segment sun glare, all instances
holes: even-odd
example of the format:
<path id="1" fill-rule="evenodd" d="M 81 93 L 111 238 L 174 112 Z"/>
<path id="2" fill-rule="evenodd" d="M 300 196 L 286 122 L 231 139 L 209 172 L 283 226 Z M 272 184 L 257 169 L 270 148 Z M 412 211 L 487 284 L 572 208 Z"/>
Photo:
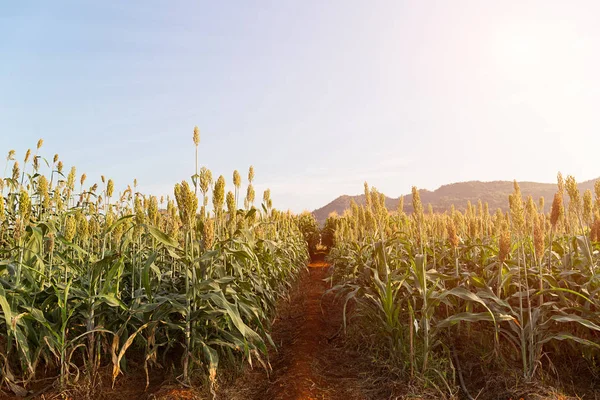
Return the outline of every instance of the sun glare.
<path id="1" fill-rule="evenodd" d="M 498 32 L 494 51 L 495 51 L 499 64 L 508 69 L 522 73 L 532 72 L 543 63 L 545 56 L 545 49 L 548 38 L 537 31 L 515 27 L 509 29 Z"/>

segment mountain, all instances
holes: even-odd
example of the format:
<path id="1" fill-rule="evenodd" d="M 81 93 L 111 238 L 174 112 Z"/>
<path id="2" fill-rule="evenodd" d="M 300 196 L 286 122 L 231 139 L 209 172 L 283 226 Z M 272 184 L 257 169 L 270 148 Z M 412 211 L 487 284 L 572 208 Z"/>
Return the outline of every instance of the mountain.
<path id="1" fill-rule="evenodd" d="M 489 182 L 470 181 L 444 185 L 434 191 L 424 190 L 419 190 L 421 201 L 426 211 L 429 203 L 437 213 L 449 210 L 452 204 L 459 210 L 465 210 L 469 200 L 475 206 L 480 198 L 483 203 L 488 202 L 490 213 L 492 214 L 498 207 L 505 211 L 508 209 L 508 195 L 513 192 L 513 181 L 495 181 Z M 313 212 L 318 222 L 323 224 L 330 213 L 335 212 L 341 215 L 350 205 L 351 199 L 360 205 L 365 205 L 365 196 L 364 194 L 355 196 L 343 195 Z M 531 195 L 537 203 L 541 196 L 545 199 L 545 211 L 548 211 L 557 188 L 557 184 L 529 182 L 518 182 L 524 199 Z M 404 210 L 407 214 L 412 212 L 412 194 L 404 195 Z M 386 207 L 390 210 L 396 210 L 400 199 L 386 197 Z M 588 189 L 594 190 L 595 179 L 578 184 L 581 193 Z"/>

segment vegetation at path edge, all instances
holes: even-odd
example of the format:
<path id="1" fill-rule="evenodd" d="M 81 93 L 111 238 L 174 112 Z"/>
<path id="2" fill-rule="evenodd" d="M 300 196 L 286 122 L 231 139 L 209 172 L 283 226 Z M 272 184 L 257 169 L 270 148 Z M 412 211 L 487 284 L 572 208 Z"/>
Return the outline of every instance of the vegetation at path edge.
<path id="1" fill-rule="evenodd" d="M 352 325 L 374 361 L 422 388 L 433 388 L 437 396 L 451 398 L 459 394 L 471 398 L 479 393 L 479 398 L 521 395 L 517 392 L 506 392 L 506 387 L 540 382 L 549 387 L 552 382 L 559 387 L 578 386 L 575 391 L 592 391 L 598 385 L 600 345 L 600 282 L 597 271 L 600 260 L 600 180 L 595 185 L 595 194 L 590 189 L 581 194 L 575 180 L 571 175 L 565 179 L 559 173 L 557 191 L 549 208 L 543 199 L 524 198 L 516 181 L 509 199 L 509 212 L 499 210 L 491 214 L 486 203 L 469 204 L 464 213 L 452 208 L 450 212 L 436 213 L 421 203 L 418 190 L 413 187 L 412 206 L 414 213 L 406 215 L 402 206 L 391 213 L 385 208 L 384 195 L 365 184 L 366 205 L 353 204 L 342 216 L 331 215 L 327 224 L 335 226 L 334 242 L 329 258 L 334 266 L 331 291 L 344 303 L 345 328 Z"/>
<path id="2" fill-rule="evenodd" d="M 199 129 L 194 128 L 193 139 L 196 150 L 196 168 L 190 180 L 175 185 L 173 197 L 159 198 L 138 192 L 136 181 L 121 193 L 115 193 L 113 181 L 102 176 L 100 184 L 89 184 L 85 173 L 77 178 L 75 166 L 67 171 L 57 154 L 49 162 L 40 153 L 42 140 L 19 161 L 11 150 L 6 159 L 5 176 L 0 182 L 0 388 L 20 396 L 29 395 L 41 377 L 54 379 L 56 392 L 86 382 L 85 391 L 98 387 L 95 383 L 104 376 L 99 372 L 108 370 L 113 382 L 138 365 L 145 370 L 148 385 L 151 374 L 162 368 L 174 370 L 176 379 L 184 385 L 203 384 L 214 390 L 220 368 L 259 363 L 269 369 L 267 347 L 272 341 L 268 332 L 277 300 L 286 294 L 291 283 L 308 259 L 307 245 L 299 229 L 298 216 L 273 209 L 269 190 L 265 191 L 261 208 L 255 208 L 254 169 L 250 167 L 244 206 L 240 209 L 241 176 L 236 170 L 233 175 L 233 190 L 226 193 L 225 177 L 214 180 L 210 170 L 198 164 Z"/>

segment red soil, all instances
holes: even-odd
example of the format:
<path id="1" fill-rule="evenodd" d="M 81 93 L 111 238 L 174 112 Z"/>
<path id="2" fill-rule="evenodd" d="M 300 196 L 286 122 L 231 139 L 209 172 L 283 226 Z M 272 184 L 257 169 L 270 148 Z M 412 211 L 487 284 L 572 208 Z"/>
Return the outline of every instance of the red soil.
<path id="1" fill-rule="evenodd" d="M 352 370 L 354 363 L 353 357 L 340 347 L 336 347 L 334 341 L 340 329 L 340 309 L 331 309 L 331 303 L 321 298 L 327 287 L 327 283 L 322 280 L 327 276 L 329 264 L 317 260 L 309 265 L 308 272 L 303 275 L 296 290 L 292 292 L 290 303 L 280 306 L 279 315 L 273 326 L 273 337 L 278 349 L 271 353 L 271 363 L 273 370 L 270 377 L 257 368 L 248 372 L 236 381 L 232 387 L 223 388 L 220 399 L 239 400 L 243 399 L 304 400 L 341 399 L 346 400 L 363 399 L 358 386 L 359 379 L 356 371 Z"/>

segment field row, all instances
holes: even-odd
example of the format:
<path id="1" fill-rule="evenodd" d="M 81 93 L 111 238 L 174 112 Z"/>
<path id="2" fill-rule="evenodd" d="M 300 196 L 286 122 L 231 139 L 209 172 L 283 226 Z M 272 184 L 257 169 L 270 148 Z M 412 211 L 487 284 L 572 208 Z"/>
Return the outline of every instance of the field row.
<path id="1" fill-rule="evenodd" d="M 219 368 L 250 363 L 267 365 L 267 347 L 271 342 L 269 331 L 277 300 L 284 295 L 308 258 L 307 247 L 294 215 L 273 210 L 269 190 L 264 193 L 261 209 L 255 208 L 254 169 L 250 167 L 243 209 L 239 208 L 241 177 L 236 170 L 233 175 L 233 190 L 226 193 L 225 177 L 213 180 L 210 170 L 197 167 L 190 184 L 185 180 L 174 186 L 174 198 L 158 198 L 138 193 L 136 184 L 116 195 L 113 180 L 102 178 L 100 184 L 88 184 L 85 173 L 78 178 L 74 167 L 67 172 L 57 154 L 50 163 L 37 153 L 42 146 L 41 139 L 35 152 L 28 151 L 21 165 L 12 150 L 8 155 L 6 170 L 10 172 L 0 183 L 0 349 L 1 389 L 25 396 L 40 378 L 56 377 L 58 391 L 81 381 L 94 382 L 102 369 L 111 368 L 113 381 L 134 365 L 143 366 L 148 382 L 153 369 L 172 368 L 182 384 L 204 384 L 213 388 Z M 194 132 L 196 148 L 199 140 Z"/>
<path id="2" fill-rule="evenodd" d="M 500 210 L 491 215 L 486 204 L 468 205 L 464 213 L 454 209 L 442 214 L 424 211 L 417 189 L 413 188 L 413 214 L 407 216 L 401 208 L 392 214 L 385 209 L 383 195 L 365 185 L 366 205 L 354 204 L 343 216 L 331 215 L 326 224 L 326 232 L 333 232 L 333 247 L 329 256 L 334 265 L 331 290 L 344 304 L 355 323 L 351 324 L 376 360 L 381 360 L 401 376 L 418 380 L 426 387 L 435 387 L 438 396 L 452 397 L 460 391 L 469 396 L 485 389 L 497 395 L 500 388 L 490 389 L 487 385 L 498 376 L 510 377 L 506 381 L 527 383 L 536 379 L 548 382 L 570 383 L 572 379 L 582 379 L 587 387 L 593 387 L 599 374 L 598 359 L 600 352 L 600 281 L 597 269 L 599 260 L 600 182 L 596 183 L 595 200 L 589 191 L 581 196 L 574 178 L 563 179 L 559 174 L 558 188 L 549 212 L 544 213 L 544 200 L 523 199 L 517 182 L 509 199 L 510 211 L 505 213 Z"/>

